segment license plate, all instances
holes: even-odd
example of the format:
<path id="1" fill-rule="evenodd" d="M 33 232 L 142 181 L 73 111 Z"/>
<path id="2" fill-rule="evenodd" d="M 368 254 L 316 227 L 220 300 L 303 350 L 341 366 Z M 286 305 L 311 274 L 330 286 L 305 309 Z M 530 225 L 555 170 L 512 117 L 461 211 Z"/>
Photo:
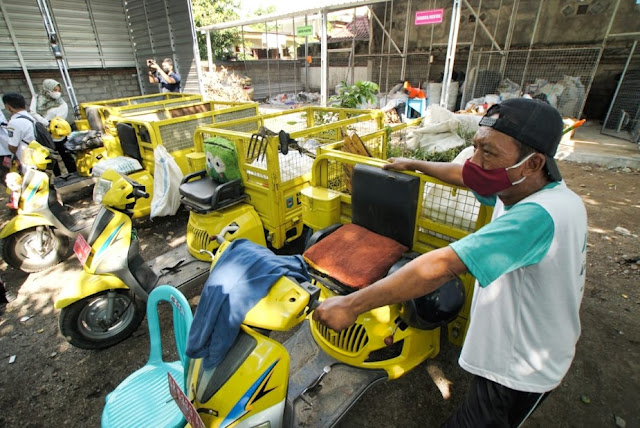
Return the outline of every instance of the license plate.
<path id="1" fill-rule="evenodd" d="M 203 422 L 192 403 L 173 378 L 170 373 L 168 373 L 169 389 L 172 397 L 189 424 L 194 428 L 205 428 L 204 422 Z"/>
<path id="2" fill-rule="evenodd" d="M 87 242 L 83 236 L 79 234 L 76 239 L 74 243 L 73 250 L 78 259 L 83 266 L 90 255 L 91 250 L 91 246 Z"/>

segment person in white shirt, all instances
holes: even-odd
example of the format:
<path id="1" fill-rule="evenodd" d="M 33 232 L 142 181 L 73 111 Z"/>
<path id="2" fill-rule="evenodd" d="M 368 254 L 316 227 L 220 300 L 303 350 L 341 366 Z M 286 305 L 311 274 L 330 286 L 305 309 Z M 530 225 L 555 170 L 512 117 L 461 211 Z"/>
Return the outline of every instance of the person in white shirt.
<path id="1" fill-rule="evenodd" d="M 6 175 L 10 169 L 13 156 L 9 148 L 9 138 L 7 130 L 7 120 L 3 112 L 0 110 L 0 183 L 4 185 Z"/>
<path id="2" fill-rule="evenodd" d="M 585 281 L 587 238 L 587 215 L 582 199 L 565 185 L 554 157 L 563 133 L 563 118 L 556 109 L 542 101 L 515 97 L 493 105 L 479 123 L 480 127 L 474 137 L 474 154 L 464 165 L 392 158 L 384 169 L 419 171 L 451 184 L 468 187 L 482 204 L 494 206 L 492 221 L 475 232 L 447 246 L 421 255 L 394 273 L 367 287 L 347 295 L 327 298 L 313 313 L 313 318 L 338 332 L 352 325 L 360 313 L 391 303 L 399 303 L 428 294 L 456 276 L 469 272 L 476 278 L 470 313 L 470 322 L 459 360 L 459 365 L 474 377 L 464 402 L 441 426 L 449 428 L 519 427 L 551 392 L 559 386 L 570 367 L 581 330 L 579 312 Z"/>
<path id="3" fill-rule="evenodd" d="M 2 98 L 6 110 L 12 114 L 11 118 L 7 125 L 7 131 L 9 139 L 8 146 L 9 151 L 17 156 L 18 161 L 22 163 L 22 153 L 24 149 L 31 141 L 35 140 L 35 132 L 34 127 L 35 119 L 29 115 L 26 110 L 26 103 L 25 99 L 21 94 L 15 93 L 5 93 Z"/>
<path id="4" fill-rule="evenodd" d="M 67 121 L 68 110 L 68 106 L 62 97 L 62 88 L 59 82 L 53 79 L 44 79 L 40 93 L 33 97 L 30 106 L 29 114 L 36 120 L 44 125 L 48 128 L 52 118 L 59 117 Z M 65 166 L 68 172 L 72 173 L 77 171 L 75 160 L 72 155 L 63 147 L 67 137 L 59 138 L 53 138 L 56 146 L 56 150 L 60 155 Z M 53 168 L 54 175 L 58 176 L 61 172 L 57 163 L 54 161 Z"/>

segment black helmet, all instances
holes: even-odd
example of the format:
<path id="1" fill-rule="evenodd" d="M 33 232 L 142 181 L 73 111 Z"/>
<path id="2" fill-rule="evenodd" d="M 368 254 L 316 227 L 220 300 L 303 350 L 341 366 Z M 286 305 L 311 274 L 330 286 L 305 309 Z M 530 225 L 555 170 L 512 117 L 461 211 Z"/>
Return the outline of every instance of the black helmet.
<path id="1" fill-rule="evenodd" d="M 406 324 L 412 327 L 425 330 L 429 330 L 444 326 L 455 319 L 465 303 L 465 290 L 460 278 L 456 277 L 429 294 L 403 303 L 400 317 Z"/>

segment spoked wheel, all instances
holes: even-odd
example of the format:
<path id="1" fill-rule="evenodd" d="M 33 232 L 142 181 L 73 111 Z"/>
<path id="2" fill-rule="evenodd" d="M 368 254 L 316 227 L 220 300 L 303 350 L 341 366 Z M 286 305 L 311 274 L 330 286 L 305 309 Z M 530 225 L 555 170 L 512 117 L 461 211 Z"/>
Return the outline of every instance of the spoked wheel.
<path id="1" fill-rule="evenodd" d="M 13 267 L 29 273 L 40 271 L 53 266 L 59 263 L 67 256 L 69 249 L 69 238 L 51 226 L 38 226 L 17 232 L 3 240 L 2 255 L 6 262 Z"/>
<path id="2" fill-rule="evenodd" d="M 82 299 L 62 309 L 59 320 L 59 329 L 68 342 L 77 347 L 91 350 L 107 348 L 116 344 L 130 336 L 138 327 L 144 318 L 146 311 L 145 302 L 135 297 L 129 290 L 120 289 L 107 291 Z"/>

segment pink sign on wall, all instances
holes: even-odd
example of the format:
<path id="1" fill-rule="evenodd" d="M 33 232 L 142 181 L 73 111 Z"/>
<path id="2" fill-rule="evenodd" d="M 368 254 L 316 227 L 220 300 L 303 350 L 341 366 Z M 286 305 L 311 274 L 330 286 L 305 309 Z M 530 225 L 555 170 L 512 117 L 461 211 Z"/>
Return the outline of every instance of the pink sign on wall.
<path id="1" fill-rule="evenodd" d="M 436 24 L 442 22 L 444 17 L 444 9 L 435 9 L 433 10 L 417 11 L 415 17 L 415 25 Z"/>

